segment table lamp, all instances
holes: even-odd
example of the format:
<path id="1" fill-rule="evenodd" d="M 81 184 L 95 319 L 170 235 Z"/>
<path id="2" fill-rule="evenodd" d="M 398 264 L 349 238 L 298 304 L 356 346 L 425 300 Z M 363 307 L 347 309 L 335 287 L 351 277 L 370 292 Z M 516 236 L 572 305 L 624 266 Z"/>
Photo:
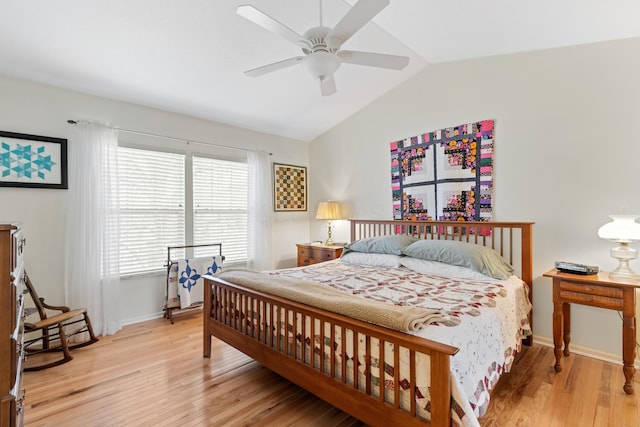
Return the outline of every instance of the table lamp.
<path id="1" fill-rule="evenodd" d="M 331 220 L 343 219 L 341 208 L 339 203 L 334 201 L 327 201 L 325 202 L 319 202 L 318 209 L 316 215 L 316 219 L 323 219 L 328 220 L 328 237 L 324 244 L 328 245 L 333 245 L 331 224 Z"/>
<path id="2" fill-rule="evenodd" d="M 640 239 L 640 224 L 635 221 L 640 215 L 609 215 L 612 221 L 599 228 L 598 233 L 599 237 L 618 243 L 618 245 L 610 250 L 611 256 L 619 261 L 619 266 L 608 275 L 614 279 L 622 278 L 625 279 L 636 279 L 640 278 L 629 266 L 629 261 L 638 257 L 637 251 L 629 246 L 629 244 Z"/>

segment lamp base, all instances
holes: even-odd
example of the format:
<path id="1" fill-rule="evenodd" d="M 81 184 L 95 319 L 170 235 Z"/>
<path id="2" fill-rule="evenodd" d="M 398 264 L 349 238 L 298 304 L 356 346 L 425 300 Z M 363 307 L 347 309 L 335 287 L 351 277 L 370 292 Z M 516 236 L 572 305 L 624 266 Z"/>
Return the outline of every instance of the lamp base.
<path id="1" fill-rule="evenodd" d="M 331 220 L 329 220 L 328 223 L 328 236 L 325 242 L 325 245 L 329 246 L 333 246 L 334 243 L 332 239 L 332 229 Z"/>
<path id="2" fill-rule="evenodd" d="M 628 265 L 628 261 L 624 263 L 621 259 L 619 266 L 608 275 L 612 279 L 629 279 L 636 280 L 640 279 L 640 275 L 633 271 Z"/>
<path id="3" fill-rule="evenodd" d="M 609 274 L 609 277 L 613 279 L 629 279 L 636 280 L 640 279 L 640 275 L 634 272 L 629 266 L 629 261 L 638 257 L 638 255 L 636 250 L 628 246 L 628 243 L 622 242 L 619 246 L 611 249 L 610 252 L 611 256 L 619 261 L 618 267 Z"/>

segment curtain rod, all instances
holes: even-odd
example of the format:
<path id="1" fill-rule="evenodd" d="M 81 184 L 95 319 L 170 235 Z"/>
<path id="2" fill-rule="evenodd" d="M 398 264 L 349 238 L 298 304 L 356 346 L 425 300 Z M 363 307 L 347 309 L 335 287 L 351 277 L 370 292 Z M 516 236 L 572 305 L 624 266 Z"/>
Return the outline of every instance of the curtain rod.
<path id="1" fill-rule="evenodd" d="M 185 142 L 188 144 L 192 143 L 234 150 L 248 152 L 252 150 L 242 148 L 229 146 L 207 142 L 195 140 L 157 134 L 134 130 L 119 128 L 120 127 L 109 126 L 101 124 L 96 124 L 99 126 L 106 128 L 118 130 L 120 132 L 135 134 L 139 135 Z M 95 123 L 87 121 L 69 119 L 67 122 L 68 124 L 75 125 L 79 123 L 90 123 L 96 125 Z M 271 156 L 273 153 L 267 153 Z"/>

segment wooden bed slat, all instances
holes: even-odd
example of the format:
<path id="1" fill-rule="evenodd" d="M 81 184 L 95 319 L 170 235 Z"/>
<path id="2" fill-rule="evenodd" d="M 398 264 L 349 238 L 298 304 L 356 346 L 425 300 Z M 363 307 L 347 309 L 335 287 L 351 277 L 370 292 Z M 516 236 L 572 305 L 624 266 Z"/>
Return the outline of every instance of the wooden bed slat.
<path id="1" fill-rule="evenodd" d="M 380 402 L 385 402 L 385 373 L 386 375 L 385 368 L 385 342 L 383 341 L 379 343 L 378 353 L 379 365 L 379 380 L 378 389 L 379 398 Z"/>

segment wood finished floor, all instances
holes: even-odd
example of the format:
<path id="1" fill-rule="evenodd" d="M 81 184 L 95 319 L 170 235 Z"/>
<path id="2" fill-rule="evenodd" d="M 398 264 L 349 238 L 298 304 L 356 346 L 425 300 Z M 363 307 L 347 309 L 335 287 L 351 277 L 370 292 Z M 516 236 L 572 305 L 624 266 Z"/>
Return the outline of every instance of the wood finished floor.
<path id="1" fill-rule="evenodd" d="M 197 314 L 177 318 L 174 326 L 162 318 L 128 326 L 114 336 L 104 337 L 96 344 L 73 351 L 74 361 L 39 372 L 25 372 L 26 401 L 25 426 L 319 426 L 364 426 L 360 422 L 278 376 L 222 342 L 214 339 L 211 359 L 202 358 L 201 317 Z M 640 425 L 640 397 L 628 396 L 622 391 L 623 377 L 621 366 L 573 354 L 563 361 L 564 372 L 557 375 L 553 369 L 553 351 L 549 348 L 535 345 L 524 350 L 512 372 L 505 375 L 494 391 L 489 411 L 480 421 L 482 426 L 616 426 L 635 427 Z M 639 373 L 634 384 L 640 394 Z"/>

